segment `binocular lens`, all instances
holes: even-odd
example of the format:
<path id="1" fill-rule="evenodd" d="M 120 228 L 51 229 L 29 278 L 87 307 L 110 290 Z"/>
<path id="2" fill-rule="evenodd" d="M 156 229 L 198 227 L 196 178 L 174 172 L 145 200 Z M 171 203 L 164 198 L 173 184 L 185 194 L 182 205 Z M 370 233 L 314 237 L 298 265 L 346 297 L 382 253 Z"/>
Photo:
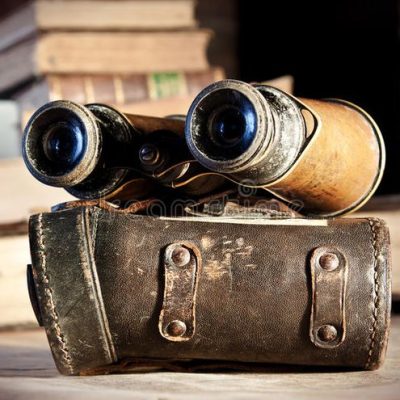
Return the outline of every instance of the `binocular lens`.
<path id="1" fill-rule="evenodd" d="M 197 159 L 201 159 L 206 167 L 210 167 L 207 160 L 214 160 L 218 162 L 222 162 L 235 159 L 241 156 L 250 146 L 254 140 L 258 130 L 257 115 L 256 111 L 252 103 L 245 94 L 237 90 L 230 88 L 217 89 L 208 93 L 206 88 L 196 99 L 192 106 L 187 119 L 186 134 L 186 138 L 190 149 Z"/>
<path id="2" fill-rule="evenodd" d="M 84 134 L 78 124 L 76 124 L 69 122 L 57 122 L 50 127 L 43 137 L 43 151 L 48 160 L 60 167 L 69 170 L 77 166 L 80 160 L 82 159 L 84 151 Z"/>
<path id="3" fill-rule="evenodd" d="M 226 107 L 218 110 L 211 119 L 211 123 L 209 129 L 209 133 L 216 143 L 223 147 L 229 147 L 237 145 L 245 136 L 248 125 L 246 122 L 246 118 L 242 111 L 235 107 Z"/>

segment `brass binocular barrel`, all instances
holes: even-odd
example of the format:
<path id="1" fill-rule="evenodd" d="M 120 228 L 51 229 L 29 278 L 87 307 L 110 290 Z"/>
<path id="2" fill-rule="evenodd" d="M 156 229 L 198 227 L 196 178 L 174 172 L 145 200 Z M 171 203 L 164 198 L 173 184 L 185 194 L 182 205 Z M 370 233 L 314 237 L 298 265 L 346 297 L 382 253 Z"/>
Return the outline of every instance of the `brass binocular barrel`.
<path id="1" fill-rule="evenodd" d="M 239 184 L 265 189 L 282 199 L 301 207 L 307 215 L 330 217 L 350 212 L 363 205 L 374 192 L 382 177 L 385 161 L 384 143 L 378 127 L 368 114 L 353 104 L 340 100 L 320 100 L 298 99 L 275 88 L 264 85 L 252 85 L 233 80 L 225 80 L 208 86 L 196 97 L 187 115 L 185 131 L 187 144 L 194 157 L 205 167 L 213 171 L 224 174 Z"/>

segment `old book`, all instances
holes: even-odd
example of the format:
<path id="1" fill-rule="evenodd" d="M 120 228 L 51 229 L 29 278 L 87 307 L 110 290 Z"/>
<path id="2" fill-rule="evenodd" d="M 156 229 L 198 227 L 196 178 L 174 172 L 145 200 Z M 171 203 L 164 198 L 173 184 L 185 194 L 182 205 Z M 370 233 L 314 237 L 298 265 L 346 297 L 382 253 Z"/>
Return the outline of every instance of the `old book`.
<path id="1" fill-rule="evenodd" d="M 233 77 L 237 77 L 240 75 L 239 64 L 240 55 L 238 53 L 239 31 L 239 1 L 225 0 L 202 0 L 198 2 L 196 14 L 200 26 L 212 29 L 215 33 L 215 37 L 210 44 L 208 51 L 209 60 L 213 64 L 222 66 L 226 71 L 228 76 Z"/>
<path id="2" fill-rule="evenodd" d="M 23 110 L 33 110 L 50 101 L 61 99 L 66 99 L 83 104 L 96 102 L 117 105 L 171 98 L 179 98 L 196 95 L 199 91 L 209 84 L 224 78 L 224 74 L 221 68 L 213 68 L 208 70 L 196 72 L 178 72 L 154 73 L 130 75 L 82 75 L 78 74 L 64 75 L 49 75 L 40 80 L 14 96 Z"/>
<path id="3" fill-rule="evenodd" d="M 0 91 L 11 88 L 16 85 L 33 77 L 52 73 L 67 74 L 71 73 L 94 74 L 132 74 L 137 73 L 183 71 L 191 72 L 205 70 L 209 68 L 206 51 L 212 32 L 205 30 L 191 30 L 189 31 L 140 32 L 135 33 L 119 32 L 68 32 L 47 33 L 40 35 L 36 38 L 22 42 L 0 53 Z"/>
<path id="4" fill-rule="evenodd" d="M 12 159 L 0 160 L 0 174 L 1 196 L 0 221 L 0 330 L 13 326 L 29 326 L 34 324 L 36 320 L 30 304 L 26 281 L 26 265 L 29 261 L 28 217 L 38 210 L 50 210 L 51 206 L 73 197 L 63 190 L 43 185 L 34 179 L 27 170 L 21 158 Z"/>
<path id="5" fill-rule="evenodd" d="M 205 81 L 203 86 L 202 88 L 199 84 L 197 89 L 192 85 L 193 91 L 194 92 L 184 97 L 162 98 L 155 100 L 147 100 L 115 105 L 118 109 L 126 113 L 146 115 L 151 115 L 161 117 L 174 114 L 186 114 L 188 111 L 190 106 L 198 92 L 206 86 Z M 263 82 L 263 84 L 269 85 L 275 87 L 288 93 L 293 93 L 294 80 L 292 76 L 286 75 L 275 79 Z M 26 115 L 25 119 L 27 123 L 26 117 L 32 114 L 32 110 Z M 217 70 L 216 71 L 215 79 L 217 77 Z"/>
<path id="6" fill-rule="evenodd" d="M 44 185 L 32 177 L 25 166 L 22 158 L 8 159 L 0 160 L 1 207 L 0 208 L 0 224 L 9 224 L 18 221 L 27 221 L 29 216 L 39 210 L 50 210 L 52 205 L 73 199 L 74 198 L 62 189 Z"/>
<path id="7" fill-rule="evenodd" d="M 0 21 L 0 51 L 41 31 L 62 30 L 75 30 L 79 31 L 94 30 L 104 31 L 117 30 L 137 30 L 152 29 L 159 30 L 185 28 L 192 28 L 196 26 L 196 22 L 194 14 L 195 8 L 194 0 L 174 0 L 170 1 L 160 0 L 126 0 L 122 1 L 104 0 L 100 1 L 76 0 L 60 0 L 56 1 L 44 0 L 36 0 L 16 9 L 12 14 Z"/>
<path id="8" fill-rule="evenodd" d="M 30 259 L 28 231 L 28 219 L 31 214 L 41 210 L 50 210 L 52 205 L 74 199 L 67 192 L 61 189 L 43 185 L 32 177 L 26 168 L 21 158 L 0 160 L 1 205 L 0 210 L 0 330 L 16 326 L 34 326 L 36 320 L 29 299 L 26 280 L 26 266 Z"/>
<path id="9" fill-rule="evenodd" d="M 1 236 L 2 231 L 2 227 L 0 224 L 0 252 L 1 256 L 0 271 L 0 330 L 5 329 L 6 327 L 34 325 L 36 321 L 29 299 L 26 281 L 26 266 L 30 259 L 29 250 L 29 239 L 27 233 L 23 234 L 18 233 Z"/>
<path id="10" fill-rule="evenodd" d="M 14 12 L 17 9 L 23 5 L 29 2 L 29 0 L 1 0 L 0 14 L 0 18 L 3 19 L 8 17 L 10 13 Z"/>
<path id="11" fill-rule="evenodd" d="M 16 100 L 21 104 L 21 125 L 25 126 L 33 112 L 46 101 L 61 99 L 68 99 L 83 104 L 93 102 L 100 102 L 112 105 L 121 111 L 134 114 L 149 115 L 161 117 L 173 114 L 186 114 L 195 96 L 207 85 L 214 81 L 224 79 L 224 71 L 218 67 L 204 72 L 190 73 L 149 74 L 145 75 L 148 86 L 147 91 L 143 90 L 142 84 L 134 87 L 134 80 L 139 78 L 136 76 L 126 77 L 126 81 L 109 77 L 104 81 L 105 76 L 101 77 L 85 76 L 89 81 L 89 89 L 83 81 L 83 76 L 63 76 L 61 80 L 59 75 L 51 85 L 49 78 L 36 84 L 15 96 Z M 262 83 L 275 87 L 289 93 L 293 93 L 293 77 L 286 75 Z M 93 91 L 90 86 L 102 82 L 109 82 L 106 92 L 98 96 L 94 94 L 102 87 L 97 85 L 97 90 Z M 50 96 L 48 91 L 50 86 L 54 88 Z M 118 90 L 120 94 L 112 94 L 114 90 Z M 121 87 L 124 92 L 121 93 Z"/>
<path id="12" fill-rule="evenodd" d="M 8 100 L 0 100 L 0 159 L 3 158 L 15 157 L 19 155 L 21 146 L 20 141 L 20 112 L 18 103 L 16 101 Z"/>
<path id="13" fill-rule="evenodd" d="M 162 99 L 155 101 L 149 101 L 138 102 L 127 104 L 117 105 L 118 109 L 126 113 L 144 115 L 150 115 L 160 117 L 164 117 L 170 115 L 178 115 L 176 114 L 186 115 L 193 100 L 193 96 L 186 96 L 186 97 L 167 99 Z"/>
<path id="14" fill-rule="evenodd" d="M 124 113 L 162 117 L 179 114 L 186 115 L 187 112 L 193 100 L 193 96 L 187 96 L 183 97 L 165 98 L 157 100 L 148 100 L 122 104 L 109 104 Z M 36 109 L 27 109 L 21 113 L 21 128 L 25 127 L 29 119 Z"/>

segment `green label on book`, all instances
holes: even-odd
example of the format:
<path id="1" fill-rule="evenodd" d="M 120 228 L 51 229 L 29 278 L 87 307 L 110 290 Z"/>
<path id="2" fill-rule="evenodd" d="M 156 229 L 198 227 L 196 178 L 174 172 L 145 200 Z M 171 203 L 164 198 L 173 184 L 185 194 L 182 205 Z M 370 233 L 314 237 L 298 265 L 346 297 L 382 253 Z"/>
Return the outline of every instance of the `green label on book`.
<path id="1" fill-rule="evenodd" d="M 187 95 L 187 85 L 185 77 L 183 73 L 154 73 L 149 75 L 148 77 L 149 95 L 150 99 L 159 99 L 166 98 L 183 96 Z"/>

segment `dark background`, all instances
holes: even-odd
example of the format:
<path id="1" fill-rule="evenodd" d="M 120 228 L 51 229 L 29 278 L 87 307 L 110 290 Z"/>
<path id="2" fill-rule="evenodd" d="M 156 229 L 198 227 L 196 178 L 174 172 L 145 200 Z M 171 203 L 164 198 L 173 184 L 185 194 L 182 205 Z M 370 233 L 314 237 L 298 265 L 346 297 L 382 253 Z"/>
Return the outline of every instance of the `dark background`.
<path id="1" fill-rule="evenodd" d="M 259 81 L 287 74 L 293 75 L 295 79 L 295 95 L 313 98 L 336 97 L 351 101 L 365 109 L 376 121 L 381 129 L 386 143 L 387 157 L 386 171 L 379 192 L 384 193 L 400 193 L 400 121 L 399 52 L 400 48 L 399 1 L 395 0 L 278 1 L 251 1 L 239 0 L 237 14 L 239 23 L 238 42 L 239 78 L 248 81 Z"/>

